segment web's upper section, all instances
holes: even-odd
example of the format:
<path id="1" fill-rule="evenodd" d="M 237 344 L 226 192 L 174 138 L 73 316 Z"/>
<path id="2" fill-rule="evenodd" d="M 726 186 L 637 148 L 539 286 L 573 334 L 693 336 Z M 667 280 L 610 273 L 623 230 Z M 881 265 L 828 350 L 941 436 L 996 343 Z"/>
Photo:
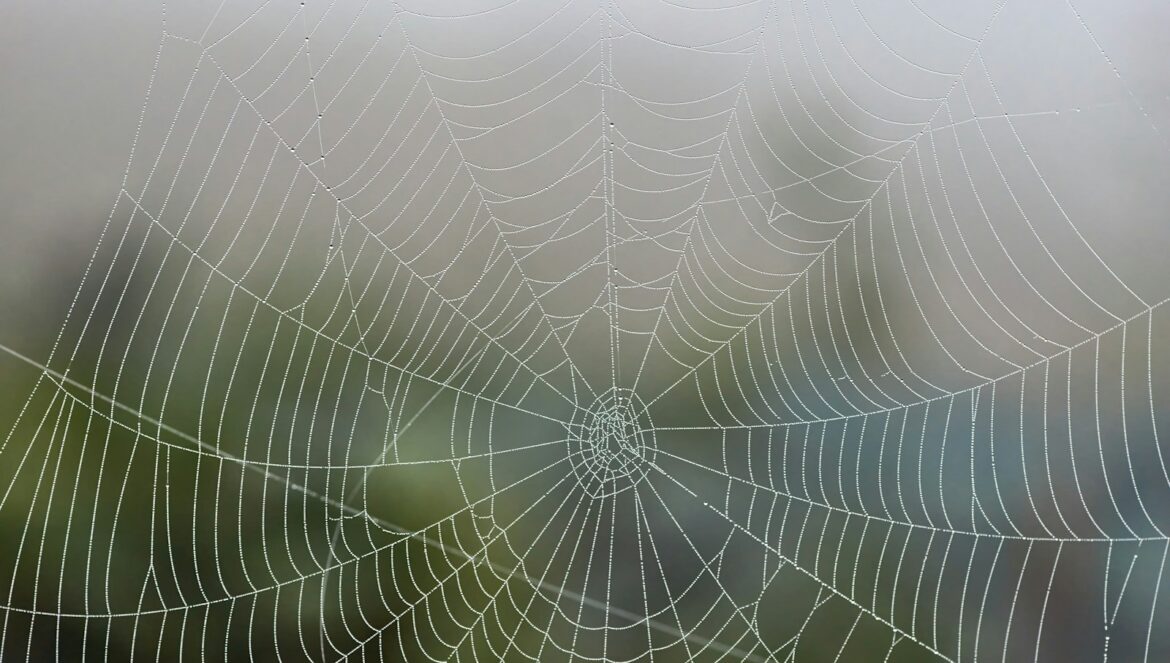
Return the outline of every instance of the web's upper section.
<path id="1" fill-rule="evenodd" d="M 66 322 L 0 452 L 0 515 L 22 532 L 0 558 L 11 571 L 1 652 L 163 659 L 242 657 L 248 652 L 301 660 L 656 660 L 925 659 L 1158 660 L 1170 643 L 1156 626 L 1165 614 L 1170 488 L 1167 466 L 1167 301 L 1169 76 L 1128 37 L 1170 17 L 1086 2 L 682 2 L 226 2 L 167 4 L 158 55 L 124 181 Z"/>

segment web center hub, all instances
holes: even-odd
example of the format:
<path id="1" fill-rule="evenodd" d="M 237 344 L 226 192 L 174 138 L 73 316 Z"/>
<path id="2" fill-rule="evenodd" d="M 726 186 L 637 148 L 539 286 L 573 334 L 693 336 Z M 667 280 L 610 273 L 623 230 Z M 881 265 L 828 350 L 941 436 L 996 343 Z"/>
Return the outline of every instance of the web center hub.
<path id="1" fill-rule="evenodd" d="M 643 402 L 629 389 L 610 389 L 595 400 L 587 410 L 578 411 L 570 425 L 569 446 L 570 461 L 579 486 L 594 498 L 609 497 L 630 489 L 642 481 L 653 471 L 656 449 L 653 427 Z"/>

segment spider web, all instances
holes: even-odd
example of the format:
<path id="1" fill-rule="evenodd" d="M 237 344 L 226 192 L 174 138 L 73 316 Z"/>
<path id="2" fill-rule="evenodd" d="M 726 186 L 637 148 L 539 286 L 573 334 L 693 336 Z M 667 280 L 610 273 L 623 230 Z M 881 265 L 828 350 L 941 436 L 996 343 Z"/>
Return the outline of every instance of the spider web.
<path id="1" fill-rule="evenodd" d="M 1165 228 L 1137 242 L 1139 223 L 1164 226 L 1166 105 L 1132 80 L 1093 11 L 1079 3 L 739 2 L 711 8 L 682 2 L 227 2 L 168 5 L 149 90 L 121 189 L 59 336 L 39 375 L 0 450 L 6 593 L 0 650 L 12 658 L 370 660 L 1162 660 L 1170 650 L 1165 631 L 1170 479 L 1163 450 L 1167 394 Z M 1125 165 L 1106 159 L 1115 144 L 1127 145 Z"/>

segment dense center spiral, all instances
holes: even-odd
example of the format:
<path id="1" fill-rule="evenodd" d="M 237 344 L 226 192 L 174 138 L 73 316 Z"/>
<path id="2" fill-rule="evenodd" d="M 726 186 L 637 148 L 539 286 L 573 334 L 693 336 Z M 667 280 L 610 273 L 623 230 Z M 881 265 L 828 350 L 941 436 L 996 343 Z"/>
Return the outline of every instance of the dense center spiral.
<path id="1" fill-rule="evenodd" d="M 599 498 L 615 495 L 636 485 L 653 469 L 655 446 L 653 428 L 644 404 L 632 391 L 624 389 L 611 389 L 596 399 L 588 409 L 578 412 L 570 425 L 569 448 L 570 460 L 579 485 L 591 496 Z"/>

